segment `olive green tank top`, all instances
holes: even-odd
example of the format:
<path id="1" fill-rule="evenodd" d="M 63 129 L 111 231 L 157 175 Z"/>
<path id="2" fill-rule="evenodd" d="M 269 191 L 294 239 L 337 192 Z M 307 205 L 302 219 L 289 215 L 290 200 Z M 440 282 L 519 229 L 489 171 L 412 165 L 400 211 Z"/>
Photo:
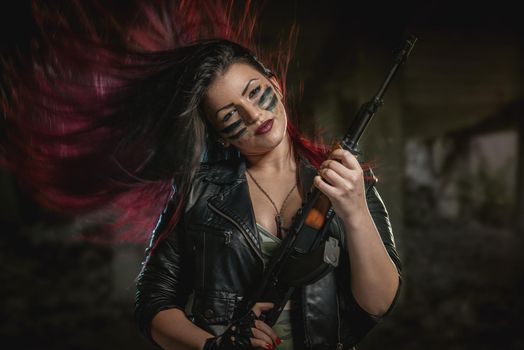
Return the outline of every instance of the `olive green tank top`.
<path id="1" fill-rule="evenodd" d="M 293 339 L 292 337 L 290 311 L 292 307 L 292 302 L 288 301 L 273 328 L 282 341 L 282 343 L 278 346 L 278 350 L 293 350 Z M 268 262 L 275 251 L 281 245 L 281 239 L 273 235 L 262 226 L 260 224 L 256 223 L 259 234 L 261 238 L 261 248 L 264 260 Z"/>

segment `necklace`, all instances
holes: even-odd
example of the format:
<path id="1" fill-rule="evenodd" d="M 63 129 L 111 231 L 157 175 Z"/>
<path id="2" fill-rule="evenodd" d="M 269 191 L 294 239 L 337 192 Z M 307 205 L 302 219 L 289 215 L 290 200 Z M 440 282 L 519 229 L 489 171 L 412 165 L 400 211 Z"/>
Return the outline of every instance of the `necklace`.
<path id="1" fill-rule="evenodd" d="M 260 190 L 269 200 L 275 209 L 276 212 L 275 219 L 277 227 L 277 237 L 282 237 L 281 232 L 283 230 L 287 230 L 283 228 L 283 223 L 282 212 L 287 201 L 293 191 L 297 185 L 296 182 L 286 196 L 281 207 L 280 211 L 278 210 L 276 205 L 274 202 L 267 193 L 260 185 L 255 179 L 250 172 L 246 169 L 246 171 L 255 184 Z"/>

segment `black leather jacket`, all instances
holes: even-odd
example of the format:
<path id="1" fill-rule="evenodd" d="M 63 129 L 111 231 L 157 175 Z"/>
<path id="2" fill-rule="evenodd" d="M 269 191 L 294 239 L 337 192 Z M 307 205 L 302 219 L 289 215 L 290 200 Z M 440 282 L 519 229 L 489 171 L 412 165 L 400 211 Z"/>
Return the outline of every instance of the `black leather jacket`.
<path id="1" fill-rule="evenodd" d="M 152 341 L 150 334 L 151 320 L 160 311 L 171 308 L 181 308 L 196 325 L 216 335 L 222 333 L 231 319 L 236 306 L 244 297 L 249 296 L 263 273 L 264 265 L 245 173 L 245 161 L 237 159 L 213 164 L 203 164 L 196 177 L 185 208 L 185 213 L 174 232 L 160 244 L 145 261 L 143 269 L 138 279 L 135 312 L 141 331 Z M 292 298 L 296 306 L 292 312 L 292 324 L 295 347 L 299 349 L 347 349 L 357 343 L 381 318 L 369 314 L 358 305 L 351 294 L 349 260 L 345 245 L 344 226 L 336 214 L 331 223 L 331 235 L 339 239 L 343 248 L 338 268 L 315 283 L 298 289 Z M 367 179 L 366 186 L 368 207 L 388 252 L 400 272 L 400 261 L 396 251 L 393 236 L 386 209 L 374 185 L 375 181 Z M 311 187 L 313 178 L 317 172 L 308 162 L 301 159 L 299 175 L 299 189 L 304 193 Z"/>

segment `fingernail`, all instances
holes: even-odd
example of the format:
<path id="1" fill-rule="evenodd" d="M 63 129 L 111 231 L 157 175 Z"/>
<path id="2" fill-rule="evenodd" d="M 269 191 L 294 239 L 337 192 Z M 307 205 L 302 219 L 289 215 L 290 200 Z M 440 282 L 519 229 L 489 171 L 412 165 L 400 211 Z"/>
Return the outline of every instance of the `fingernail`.
<path id="1" fill-rule="evenodd" d="M 266 350 L 267 349 L 273 350 L 274 348 L 272 344 L 266 343 L 265 348 L 266 346 Z"/>
<path id="2" fill-rule="evenodd" d="M 281 344 L 282 342 L 282 341 L 277 335 L 276 342 L 277 346 Z"/>

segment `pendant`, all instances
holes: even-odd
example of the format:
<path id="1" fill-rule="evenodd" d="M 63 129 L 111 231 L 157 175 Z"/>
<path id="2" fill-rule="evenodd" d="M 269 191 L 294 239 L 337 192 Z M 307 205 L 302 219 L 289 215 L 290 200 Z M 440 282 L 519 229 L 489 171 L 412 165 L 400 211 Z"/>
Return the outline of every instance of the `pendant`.
<path id="1" fill-rule="evenodd" d="M 275 217 L 275 219 L 277 227 L 277 237 L 281 238 L 281 236 L 282 218 L 280 214 L 277 214 Z"/>

